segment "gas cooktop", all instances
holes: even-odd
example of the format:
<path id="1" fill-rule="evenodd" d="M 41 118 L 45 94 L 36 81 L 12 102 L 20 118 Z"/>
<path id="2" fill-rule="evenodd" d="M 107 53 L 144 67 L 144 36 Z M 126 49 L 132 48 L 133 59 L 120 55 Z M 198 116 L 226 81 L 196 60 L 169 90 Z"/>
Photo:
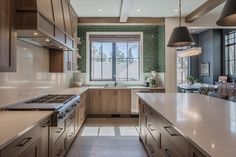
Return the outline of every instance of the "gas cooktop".
<path id="1" fill-rule="evenodd" d="M 75 95 L 47 95 L 45 96 L 31 100 L 32 101 L 28 101 L 25 103 L 31 103 L 29 104 L 36 103 L 44 104 L 53 103 L 61 103 L 65 104 L 77 96 Z"/>
<path id="2" fill-rule="evenodd" d="M 15 110 L 57 110 L 66 107 L 70 106 L 72 104 L 78 103 L 80 98 L 79 96 L 75 95 L 46 95 L 41 97 L 35 98 L 25 102 L 19 103 L 6 107 L 6 109 Z"/>

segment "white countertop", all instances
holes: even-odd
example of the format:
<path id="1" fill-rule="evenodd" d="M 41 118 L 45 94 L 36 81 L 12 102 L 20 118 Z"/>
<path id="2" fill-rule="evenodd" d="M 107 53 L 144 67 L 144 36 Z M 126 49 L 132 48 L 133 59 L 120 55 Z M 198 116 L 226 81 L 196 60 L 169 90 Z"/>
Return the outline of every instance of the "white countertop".
<path id="1" fill-rule="evenodd" d="M 155 94 L 138 93 L 139 97 L 143 100 L 175 126 L 179 130 L 188 138 L 193 142 L 199 146 L 206 152 L 213 157 L 236 157 L 236 103 L 216 98 L 206 96 L 198 94 L 171 94 L 167 93 L 163 94 L 153 93 Z"/>
<path id="2" fill-rule="evenodd" d="M 0 111 L 0 127 L 1 125 L 0 134 L 0 149 L 1 149 L 12 142 L 13 141 L 20 136 L 47 118 L 52 115 L 53 112 L 49 111 Z"/>
<path id="3" fill-rule="evenodd" d="M 20 102 L 25 101 L 34 97 L 37 97 L 48 94 L 72 94 L 79 95 L 88 90 L 88 89 L 164 89 L 164 87 L 154 87 L 134 86 L 128 86 L 124 88 L 125 87 L 106 87 L 104 88 L 104 86 L 81 86 L 83 87 L 65 88 L 53 88 L 49 89 L 37 88 L 0 88 L 0 108 L 4 107 L 8 105 L 13 104 Z"/>

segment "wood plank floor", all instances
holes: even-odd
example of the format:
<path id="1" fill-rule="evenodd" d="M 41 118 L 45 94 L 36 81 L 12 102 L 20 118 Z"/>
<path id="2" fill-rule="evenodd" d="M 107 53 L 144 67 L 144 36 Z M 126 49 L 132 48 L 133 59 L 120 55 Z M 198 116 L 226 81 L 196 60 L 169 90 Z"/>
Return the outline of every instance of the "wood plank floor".
<path id="1" fill-rule="evenodd" d="M 134 118 L 90 118 L 86 120 L 86 121 L 78 136 L 77 137 L 67 155 L 67 157 L 147 157 L 146 151 L 143 146 L 139 140 L 137 129 L 138 125 L 138 119 Z"/>

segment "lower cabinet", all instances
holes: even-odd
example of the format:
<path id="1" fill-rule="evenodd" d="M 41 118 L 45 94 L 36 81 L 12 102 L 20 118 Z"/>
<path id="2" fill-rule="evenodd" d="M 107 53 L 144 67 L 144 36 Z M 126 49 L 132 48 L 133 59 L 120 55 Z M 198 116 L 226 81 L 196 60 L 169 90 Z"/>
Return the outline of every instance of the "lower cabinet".
<path id="1" fill-rule="evenodd" d="M 75 126 L 75 132 L 77 133 L 80 129 L 84 122 L 87 116 L 87 111 L 88 113 L 87 109 L 88 111 L 87 104 L 88 96 L 87 92 L 83 92 L 85 93 L 81 94 L 80 98 L 80 102 L 77 106 L 76 108 L 75 121 L 76 125 Z"/>
<path id="2" fill-rule="evenodd" d="M 48 141 L 49 133 L 49 122 L 50 120 L 49 119 L 44 122 L 36 126 L 24 134 L 22 135 L 7 146 L 1 150 L 0 156 L 3 157 L 48 157 L 49 155 L 49 145 Z"/>
<path id="3" fill-rule="evenodd" d="M 111 114 L 131 114 L 131 90 L 129 89 L 91 89 L 89 92 L 89 114 L 95 114 L 93 115 L 100 114 L 106 115 Z"/>
<path id="4" fill-rule="evenodd" d="M 149 157 L 210 157 L 205 153 L 203 152 L 198 149 L 189 141 L 176 130 L 167 120 L 141 100 L 139 100 L 139 122 L 140 138 L 142 141 L 148 153 Z"/>

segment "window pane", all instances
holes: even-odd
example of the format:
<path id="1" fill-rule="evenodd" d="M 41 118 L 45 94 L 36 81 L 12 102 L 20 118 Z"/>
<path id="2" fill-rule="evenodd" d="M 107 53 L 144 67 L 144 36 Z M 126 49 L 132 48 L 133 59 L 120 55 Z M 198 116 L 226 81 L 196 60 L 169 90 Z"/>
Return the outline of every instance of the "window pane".
<path id="1" fill-rule="evenodd" d="M 100 58 L 101 57 L 102 45 L 100 42 L 92 42 L 91 45 L 91 58 Z"/>
<path id="2" fill-rule="evenodd" d="M 137 43 L 128 43 L 128 58 L 140 58 L 139 55 L 139 44 Z"/>
<path id="3" fill-rule="evenodd" d="M 101 71 L 101 66 L 102 68 L 101 64 L 102 66 L 101 62 L 102 63 L 100 58 L 95 58 L 97 59 L 91 59 L 91 80 L 101 80 L 102 78 L 101 73 L 102 75 Z"/>
<path id="4" fill-rule="evenodd" d="M 234 46 L 229 46 L 229 60 L 234 60 L 235 53 L 234 52 Z"/>
<path id="5" fill-rule="evenodd" d="M 235 73 L 234 61 L 230 61 L 229 64 L 229 75 L 234 75 Z"/>
<path id="6" fill-rule="evenodd" d="M 229 59 L 228 56 L 228 47 L 226 47 L 225 50 L 225 61 Z"/>
<path id="7" fill-rule="evenodd" d="M 127 59 L 116 59 L 116 79 L 119 80 L 127 80 L 128 76 L 127 75 L 128 71 L 127 70 Z"/>
<path id="8" fill-rule="evenodd" d="M 103 43 L 102 46 L 102 54 L 103 56 L 101 57 L 106 58 L 112 58 L 112 43 Z"/>
<path id="9" fill-rule="evenodd" d="M 112 78 L 112 59 L 110 58 L 105 58 L 107 59 L 103 59 L 102 66 L 103 67 L 102 72 L 102 76 L 103 80 L 112 80 L 113 76 Z"/>
<path id="10" fill-rule="evenodd" d="M 186 57 L 183 58 L 183 63 L 182 67 L 184 68 L 188 67 L 188 58 Z"/>
<path id="11" fill-rule="evenodd" d="M 123 59 L 127 58 L 127 43 L 116 43 L 116 58 L 120 58 Z"/>
<path id="12" fill-rule="evenodd" d="M 228 70 L 228 61 L 226 61 L 225 64 L 225 74 L 228 75 L 229 75 Z"/>
<path id="13" fill-rule="evenodd" d="M 128 80 L 134 81 L 139 80 L 139 59 L 129 59 L 128 62 Z"/>

